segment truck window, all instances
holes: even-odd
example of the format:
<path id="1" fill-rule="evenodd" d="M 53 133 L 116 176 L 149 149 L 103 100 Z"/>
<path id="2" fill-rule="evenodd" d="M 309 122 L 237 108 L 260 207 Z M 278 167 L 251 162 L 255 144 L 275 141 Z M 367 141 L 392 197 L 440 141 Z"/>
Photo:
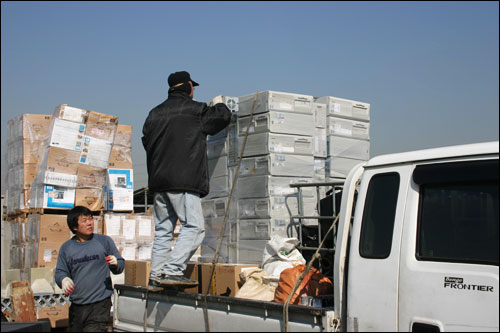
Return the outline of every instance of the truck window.
<path id="1" fill-rule="evenodd" d="M 446 163 L 439 165 L 416 167 L 413 179 L 420 182 L 420 191 L 416 256 L 417 260 L 437 261 L 495 265 L 499 265 L 499 203 L 498 160 Z"/>
<path id="2" fill-rule="evenodd" d="M 416 256 L 418 260 L 428 260 L 499 265 L 499 259 L 499 188 L 497 184 L 482 183 L 460 184 L 424 185 L 420 191 L 420 204 L 417 249 Z"/>
<path id="3" fill-rule="evenodd" d="M 367 258 L 383 259 L 388 257 L 390 253 L 392 245 L 393 232 L 397 203 L 399 189 L 400 177 L 398 173 L 390 172 L 392 173 L 379 174 L 372 177 L 368 186 L 366 197 L 361 229 L 359 251 L 361 256 Z"/>

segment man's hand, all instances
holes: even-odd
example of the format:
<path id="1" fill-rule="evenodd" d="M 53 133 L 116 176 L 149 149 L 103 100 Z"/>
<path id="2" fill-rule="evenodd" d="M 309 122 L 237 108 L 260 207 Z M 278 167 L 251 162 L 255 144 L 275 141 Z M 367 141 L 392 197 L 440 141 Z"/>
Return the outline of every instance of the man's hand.
<path id="1" fill-rule="evenodd" d="M 105 256 L 105 261 L 106 260 L 108 265 L 111 267 L 117 267 L 117 260 L 115 256 L 111 255 L 106 257 Z"/>
<path id="2" fill-rule="evenodd" d="M 66 296 L 70 294 L 74 291 L 75 286 L 74 283 L 71 278 L 67 277 L 65 277 L 62 281 L 62 288 Z"/>
<path id="3" fill-rule="evenodd" d="M 212 106 L 218 103 L 224 103 L 223 95 L 218 95 L 209 102 L 209 105 Z"/>

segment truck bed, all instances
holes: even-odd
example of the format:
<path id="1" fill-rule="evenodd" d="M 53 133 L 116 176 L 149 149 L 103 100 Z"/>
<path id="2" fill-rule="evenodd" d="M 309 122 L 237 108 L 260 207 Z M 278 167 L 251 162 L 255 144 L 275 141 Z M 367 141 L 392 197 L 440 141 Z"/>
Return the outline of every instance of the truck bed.
<path id="1" fill-rule="evenodd" d="M 209 330 L 214 332 L 227 331 L 283 331 L 283 304 L 279 303 L 260 301 L 223 296 L 207 295 Z M 205 306 L 205 295 L 166 290 L 158 293 L 149 293 L 147 331 L 207 331 L 204 312 Z M 114 298 L 113 325 L 115 331 L 143 331 L 143 324 L 145 305 L 146 288 L 141 287 L 118 284 L 114 288 Z M 334 308 L 322 308 L 294 305 L 289 305 L 288 326 L 288 331 L 333 331 Z"/>

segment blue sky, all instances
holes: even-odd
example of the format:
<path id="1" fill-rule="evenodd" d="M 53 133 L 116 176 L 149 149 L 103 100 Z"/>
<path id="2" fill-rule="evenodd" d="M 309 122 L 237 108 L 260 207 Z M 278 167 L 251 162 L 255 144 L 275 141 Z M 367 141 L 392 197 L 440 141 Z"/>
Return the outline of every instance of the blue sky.
<path id="1" fill-rule="evenodd" d="M 51 114 L 56 105 L 65 104 L 119 116 L 119 123 L 133 125 L 132 148 L 136 189 L 146 185 L 145 153 L 140 140 L 143 123 L 150 109 L 162 102 L 168 93 L 167 77 L 172 71 L 187 70 L 200 85 L 195 92 L 195 100 L 207 102 L 217 95 L 240 96 L 264 90 L 271 90 L 320 96 L 333 96 L 371 103 L 371 156 L 424 148 L 499 140 L 499 2 L 144 2 L 21 2 L 1 1 L 1 119 L 2 161 L 5 157 L 7 121 L 23 113 Z M 2 162 L 2 194 L 6 188 L 5 166 Z"/>

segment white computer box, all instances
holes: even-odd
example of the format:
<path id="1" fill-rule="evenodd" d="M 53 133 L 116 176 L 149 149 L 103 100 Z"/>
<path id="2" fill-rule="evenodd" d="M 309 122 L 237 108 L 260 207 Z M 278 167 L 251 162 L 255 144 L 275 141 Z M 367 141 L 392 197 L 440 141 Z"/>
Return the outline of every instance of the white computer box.
<path id="1" fill-rule="evenodd" d="M 335 117 L 328 117 L 328 135 L 332 135 L 348 137 L 357 139 L 370 140 L 370 123 L 356 120 L 353 120 Z"/>
<path id="2" fill-rule="evenodd" d="M 129 211 L 133 210 L 133 169 L 107 169 L 107 183 L 105 187 L 105 201 L 104 205 L 105 209 L 113 211 Z"/>
<path id="3" fill-rule="evenodd" d="M 293 135 L 269 133 L 259 133 L 257 134 L 248 135 L 243 157 L 257 156 L 272 153 L 281 153 L 303 155 L 312 155 L 313 151 L 313 138 L 311 137 Z M 238 157 L 242 149 L 244 140 L 238 140 Z M 229 141 L 229 149 L 231 152 L 233 142 Z"/>
<path id="4" fill-rule="evenodd" d="M 314 165 L 314 158 L 310 155 L 302 155 L 280 154 L 270 153 L 270 154 L 259 156 L 243 158 L 239 169 L 240 177 L 264 175 L 301 177 L 313 177 Z"/>
<path id="5" fill-rule="evenodd" d="M 237 188 L 237 199 L 256 198 L 262 198 L 272 196 L 296 196 L 298 191 L 296 187 L 291 187 L 290 184 L 306 184 L 312 182 L 312 178 L 292 177 L 266 176 L 255 176 L 251 177 L 243 177 L 238 179 Z M 314 197 L 314 191 L 310 186 L 302 189 L 303 197 Z"/>
<path id="6" fill-rule="evenodd" d="M 229 197 L 220 197 L 222 198 L 208 199 L 203 198 L 201 201 L 203 213 L 204 218 L 224 218 L 229 202 Z M 237 208 L 238 210 L 237 200 L 234 198 L 232 198 L 228 212 L 228 218 L 231 219 L 237 218 L 238 213 Z"/>
<path id="7" fill-rule="evenodd" d="M 319 157 L 315 157 L 314 160 L 314 167 L 313 182 L 323 182 L 325 181 L 326 173 L 326 158 Z"/>
<path id="8" fill-rule="evenodd" d="M 213 135 L 208 135 L 207 138 L 207 143 L 209 143 L 213 141 L 217 141 L 228 137 L 229 136 L 237 136 L 237 124 L 238 118 L 234 113 L 231 118 L 230 123 L 225 128 L 221 130 L 217 133 Z"/>
<path id="9" fill-rule="evenodd" d="M 238 118 L 239 135 L 244 136 L 248 130 L 249 134 L 270 132 L 275 133 L 297 135 L 312 136 L 314 128 L 314 118 L 313 114 L 305 114 L 276 111 L 271 110 L 267 113 L 254 115 L 250 120 L 250 116 L 246 116 Z"/>
<path id="10" fill-rule="evenodd" d="M 228 166 L 228 157 L 226 156 L 221 156 L 221 157 L 210 159 L 208 160 L 208 164 L 209 178 L 221 177 L 222 176 L 227 176 L 229 175 Z"/>
<path id="11" fill-rule="evenodd" d="M 328 136 L 328 156 L 349 158 L 356 159 L 364 160 L 368 160 L 370 155 L 370 141 L 344 137 L 337 136 Z"/>
<path id="12" fill-rule="evenodd" d="M 234 167 L 228 167 L 228 174 L 223 176 L 215 177 L 211 177 L 209 181 L 209 192 L 205 198 L 206 199 L 211 199 L 216 198 L 227 197 L 230 195 L 231 187 L 234 175 L 235 169 Z"/>
<path id="13" fill-rule="evenodd" d="M 345 99 L 331 96 L 326 96 L 324 97 L 316 98 L 314 102 L 321 103 L 325 103 L 327 106 L 327 112 L 328 116 L 333 116 L 365 121 L 370 121 L 370 104 L 362 102 Z"/>
<path id="14" fill-rule="evenodd" d="M 298 201 L 298 196 L 289 197 L 281 196 L 271 196 L 273 197 L 246 199 L 238 200 L 238 217 L 240 220 L 245 219 L 269 219 L 286 219 L 290 220 L 291 216 L 299 216 Z M 317 216 L 317 209 L 316 211 L 317 201 L 315 197 L 303 197 L 302 216 Z M 313 219 L 308 219 L 303 221 L 308 224 L 317 224 L 317 220 Z"/>
<path id="15" fill-rule="evenodd" d="M 360 163 L 365 162 L 364 160 L 355 159 L 340 157 L 328 157 L 326 160 L 326 176 L 332 178 L 346 178 L 349 173 L 356 165 Z"/>
<path id="16" fill-rule="evenodd" d="M 238 115 L 241 116 L 249 115 L 255 100 L 255 104 L 253 114 L 265 113 L 270 110 L 291 112 L 300 113 L 313 114 L 312 104 L 313 102 L 313 96 L 309 95 L 272 91 L 263 91 L 256 94 L 252 94 L 239 97 L 239 108 Z"/>
<path id="17" fill-rule="evenodd" d="M 313 151 L 313 156 L 316 157 L 327 157 L 327 129 L 325 128 L 315 128 L 313 138 L 314 142 Z"/>
<path id="18" fill-rule="evenodd" d="M 327 105 L 322 103 L 314 103 L 312 104 L 314 116 L 314 124 L 316 128 L 326 128 L 327 126 Z"/>

